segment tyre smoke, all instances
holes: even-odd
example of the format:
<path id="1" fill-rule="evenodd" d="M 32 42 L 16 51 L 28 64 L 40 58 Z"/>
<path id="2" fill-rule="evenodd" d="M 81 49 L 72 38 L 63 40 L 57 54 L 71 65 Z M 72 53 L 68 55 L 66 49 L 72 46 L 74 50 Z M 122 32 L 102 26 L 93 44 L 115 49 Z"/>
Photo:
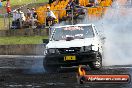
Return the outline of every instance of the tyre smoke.
<path id="1" fill-rule="evenodd" d="M 105 43 L 104 46 L 104 65 L 128 65 L 132 64 L 132 8 L 128 8 L 125 6 L 120 6 L 120 3 L 117 4 L 117 2 L 113 4 L 113 7 L 109 8 L 109 9 L 106 13 L 104 17 L 100 22 L 99 24 L 101 24 L 102 22 L 104 36 L 106 37 Z"/>
<path id="2" fill-rule="evenodd" d="M 43 67 L 43 58 L 37 57 L 39 58 L 34 58 L 32 63 L 33 63 L 32 67 L 30 67 L 28 71 L 25 73 L 30 74 L 41 74 L 45 72 L 44 68 Z"/>
<path id="3" fill-rule="evenodd" d="M 96 25 L 99 30 L 100 34 L 101 34 L 106 37 L 104 47 L 104 56 L 103 63 L 105 66 L 112 65 L 131 65 L 132 63 L 132 9 L 130 5 L 128 7 L 127 3 L 128 4 L 127 0 L 115 0 L 117 1 L 113 2 L 112 6 L 108 8 L 107 12 L 105 14 L 101 20 L 91 21 L 87 15 L 83 21 L 79 22 L 80 24 L 84 23 L 84 24 L 88 23 L 92 23 Z M 67 25 L 64 23 L 62 23 L 58 25 Z"/>

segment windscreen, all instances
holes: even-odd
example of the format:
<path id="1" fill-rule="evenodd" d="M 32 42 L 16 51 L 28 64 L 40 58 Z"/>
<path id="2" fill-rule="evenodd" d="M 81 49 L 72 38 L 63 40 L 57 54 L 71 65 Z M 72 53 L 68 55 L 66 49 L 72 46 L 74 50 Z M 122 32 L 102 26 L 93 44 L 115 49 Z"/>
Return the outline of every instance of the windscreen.
<path id="1" fill-rule="evenodd" d="M 69 27 L 64 27 L 52 29 L 52 39 L 57 41 L 58 40 L 66 40 L 68 38 L 77 39 L 90 38 L 94 37 L 94 34 L 92 26 L 71 26 Z"/>

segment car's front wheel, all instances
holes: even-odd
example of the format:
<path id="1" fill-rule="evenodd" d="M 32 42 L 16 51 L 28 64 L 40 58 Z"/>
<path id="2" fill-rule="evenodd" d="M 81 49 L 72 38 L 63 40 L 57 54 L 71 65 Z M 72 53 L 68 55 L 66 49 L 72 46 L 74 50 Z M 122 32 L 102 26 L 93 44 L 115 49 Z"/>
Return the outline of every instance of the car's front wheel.
<path id="1" fill-rule="evenodd" d="M 90 68 L 94 70 L 97 70 L 101 68 L 102 66 L 102 57 L 100 53 L 97 53 L 96 56 L 96 61 L 89 63 Z"/>
<path id="2" fill-rule="evenodd" d="M 46 72 L 58 72 L 59 66 L 53 63 L 56 63 L 50 59 L 51 58 L 45 57 L 43 61 L 43 66 Z"/>

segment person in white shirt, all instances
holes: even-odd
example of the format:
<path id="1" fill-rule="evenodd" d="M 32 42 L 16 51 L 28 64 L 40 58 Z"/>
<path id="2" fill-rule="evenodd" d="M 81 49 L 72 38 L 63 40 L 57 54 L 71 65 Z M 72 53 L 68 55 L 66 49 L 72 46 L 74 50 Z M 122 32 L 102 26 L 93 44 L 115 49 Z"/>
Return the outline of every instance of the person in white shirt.
<path id="1" fill-rule="evenodd" d="M 13 17 L 13 21 L 16 21 L 18 19 L 17 16 L 17 12 L 18 11 L 14 10 L 12 12 Z"/>
<path id="2" fill-rule="evenodd" d="M 12 28 L 20 28 L 25 20 L 25 18 L 24 13 L 19 10 L 21 9 L 16 9 L 18 10 L 14 10 L 12 11 L 13 19 L 12 24 Z"/>
<path id="3" fill-rule="evenodd" d="M 51 24 L 50 25 L 54 24 L 55 20 L 56 20 L 56 16 L 55 15 L 50 9 L 50 7 L 47 7 L 47 14 L 46 21 L 46 25 L 47 25 Z"/>
<path id="4" fill-rule="evenodd" d="M 21 20 L 20 19 L 23 21 L 25 21 L 25 19 L 26 19 L 24 14 L 21 10 L 20 12 L 20 8 L 19 10 L 18 8 L 17 19 Z"/>
<path id="5" fill-rule="evenodd" d="M 99 3 L 98 0 L 95 0 L 94 3 L 96 7 Z"/>
<path id="6" fill-rule="evenodd" d="M 51 17 L 55 19 L 56 19 L 56 17 L 54 13 L 50 10 L 50 7 L 47 7 L 47 17 Z"/>

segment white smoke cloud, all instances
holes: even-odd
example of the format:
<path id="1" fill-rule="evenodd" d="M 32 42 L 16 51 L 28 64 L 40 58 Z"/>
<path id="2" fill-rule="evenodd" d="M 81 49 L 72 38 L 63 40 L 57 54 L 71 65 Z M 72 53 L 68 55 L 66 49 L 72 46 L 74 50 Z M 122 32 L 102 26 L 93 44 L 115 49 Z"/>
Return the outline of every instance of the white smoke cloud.
<path id="1" fill-rule="evenodd" d="M 132 8 L 126 8 L 122 6 L 117 6 L 117 9 L 115 5 L 114 4 L 114 8 L 109 8 L 109 9 L 101 22 L 103 26 L 103 28 L 104 34 L 106 38 L 104 48 L 104 65 L 125 65 L 132 64 L 132 16 L 131 11 L 132 13 Z"/>
<path id="2" fill-rule="evenodd" d="M 128 65 L 132 64 L 132 8 L 128 8 L 127 5 L 129 3 L 126 3 L 126 5 L 120 3 L 120 0 L 116 0 L 119 2 L 114 2 L 112 6 L 112 7 L 109 8 L 102 19 L 98 21 L 93 21 L 89 20 L 88 16 L 86 15 L 85 19 L 78 23 L 84 23 L 84 24 L 88 23 L 92 23 L 95 24 L 101 33 L 103 33 L 106 38 L 105 40 L 104 49 L 104 56 L 103 63 L 105 66 L 110 65 Z M 60 24 L 63 25 L 67 25 L 64 23 Z"/>

